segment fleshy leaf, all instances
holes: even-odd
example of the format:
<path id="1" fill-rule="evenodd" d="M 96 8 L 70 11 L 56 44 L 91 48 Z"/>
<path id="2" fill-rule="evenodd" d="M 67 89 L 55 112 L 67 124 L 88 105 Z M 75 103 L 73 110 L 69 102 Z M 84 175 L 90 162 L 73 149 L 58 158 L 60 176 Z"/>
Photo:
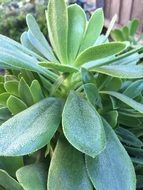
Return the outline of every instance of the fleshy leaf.
<path id="1" fill-rule="evenodd" d="M 68 28 L 68 18 L 67 7 L 65 1 L 66 0 L 50 0 L 48 3 L 48 9 L 46 13 L 47 21 L 49 36 L 51 43 L 60 61 L 65 64 L 67 63 L 67 46 Z"/>
<path id="2" fill-rule="evenodd" d="M 102 122 L 100 117 L 98 113 L 94 107 L 89 103 L 74 92 L 71 92 L 68 97 L 63 111 L 63 119 L 62 123 L 63 125 L 63 131 L 65 135 L 68 140 L 74 147 L 80 151 L 93 157 L 94 157 L 102 152 L 105 147 L 106 140 Z"/>
<path id="3" fill-rule="evenodd" d="M 48 190 L 73 190 L 91 190 L 93 189 L 86 172 L 86 169 L 83 155 L 73 147 L 72 147 L 63 137 L 59 140 L 53 155 L 49 171 L 48 182 Z"/>
<path id="4" fill-rule="evenodd" d="M 75 63 L 74 64 L 78 66 L 83 65 L 85 63 L 91 62 L 92 61 L 96 61 L 96 60 L 105 58 L 111 56 L 115 55 L 119 53 L 125 49 L 126 47 L 127 46 L 123 43 L 118 43 L 113 42 L 105 44 L 104 44 L 91 47 L 87 49 L 80 54 L 75 61 Z"/>
<path id="5" fill-rule="evenodd" d="M 85 30 L 86 24 L 86 17 L 84 11 L 78 5 L 74 4 L 74 5 L 69 6 L 68 11 L 68 53 L 69 63 L 73 64 L 73 62 L 75 59 L 77 55 L 81 42 L 82 41 Z"/>
<path id="6" fill-rule="evenodd" d="M 26 109 L 27 107 L 27 106 L 23 101 L 16 97 L 11 95 L 8 99 L 7 102 L 7 107 L 13 115 L 15 115 L 20 112 Z"/>
<path id="7" fill-rule="evenodd" d="M 22 168 L 24 164 L 23 162 L 23 158 L 21 157 L 0 157 L 0 169 L 4 170 L 10 174 L 11 176 L 15 177 L 17 169 L 18 170 L 21 166 Z"/>
<path id="8" fill-rule="evenodd" d="M 23 190 L 23 189 L 19 183 L 6 172 L 5 171 L 0 169 L 0 186 L 4 187 L 6 190 Z"/>
<path id="9" fill-rule="evenodd" d="M 46 168 L 44 164 L 33 164 L 31 165 L 25 166 L 19 169 L 16 173 L 17 178 L 22 187 L 26 190 L 46 190 L 47 175 Z"/>
<path id="10" fill-rule="evenodd" d="M 122 145 L 118 139 L 116 135 L 113 130 L 107 122 L 104 122 L 104 126 L 107 139 L 107 144 L 105 150 L 99 155 L 95 158 L 94 159 L 88 156 L 86 156 L 86 164 L 89 176 L 96 190 L 113 190 L 118 189 L 127 190 L 135 190 L 136 188 L 136 178 L 134 168 L 130 158 Z"/>
<path id="11" fill-rule="evenodd" d="M 14 80 L 10 80 L 12 81 L 8 81 L 4 83 L 4 87 L 6 90 L 6 91 L 12 95 L 14 95 L 18 96 L 19 95 L 18 92 L 18 81 Z"/>
<path id="12" fill-rule="evenodd" d="M 0 155 L 3 156 L 16 156 L 25 155 L 34 152 L 39 149 L 48 144 L 51 139 L 56 131 L 59 125 L 61 119 L 61 115 L 63 104 L 64 103 L 60 100 L 62 99 L 51 98 L 47 98 L 34 105 L 20 113 L 11 118 L 1 125 L 0 130 Z"/>
<path id="13" fill-rule="evenodd" d="M 143 105 L 140 103 L 139 103 L 131 98 L 130 98 L 127 96 L 117 92 L 109 91 L 101 91 L 102 94 L 107 94 L 112 96 L 118 99 L 131 107 L 136 110 L 140 112 L 141 113 L 143 113 Z"/>
<path id="14" fill-rule="evenodd" d="M 94 45 L 94 44 L 99 36 L 103 28 L 104 24 L 104 14 L 102 9 L 97 9 L 93 14 L 90 19 L 86 30 L 84 38 L 81 45 L 80 52 L 88 48 L 93 45 Z"/>
<path id="15" fill-rule="evenodd" d="M 26 104 L 28 106 L 29 106 L 33 105 L 34 101 L 33 103 L 33 98 L 31 93 L 30 88 L 26 82 L 22 77 L 21 80 L 20 80 L 18 88 L 19 94 L 21 98 Z"/>
<path id="16" fill-rule="evenodd" d="M 96 67 L 91 70 L 94 71 L 104 74 L 115 77 L 122 78 L 130 79 L 135 78 L 143 78 L 143 66 L 139 65 L 131 65 L 133 66 L 129 65 L 106 65 L 108 66 Z"/>
<path id="17" fill-rule="evenodd" d="M 44 97 L 41 87 L 38 81 L 39 80 L 33 80 L 30 87 L 30 91 L 32 95 L 34 103 L 36 103 L 43 99 Z"/>
<path id="18" fill-rule="evenodd" d="M 41 31 L 40 30 L 40 29 L 34 17 L 30 14 L 28 14 L 26 18 L 27 23 L 29 30 L 28 34 L 29 33 L 32 35 L 30 35 L 31 37 L 28 36 L 31 43 L 35 48 L 49 60 L 52 61 L 57 61 L 48 42 L 45 38 Z M 34 42 L 36 43 L 33 43 Z"/>
<path id="19" fill-rule="evenodd" d="M 70 65 L 52 63 L 53 62 L 40 62 L 39 64 L 44 67 L 48 67 L 46 68 L 51 69 L 61 72 L 68 73 L 73 73 L 78 71 L 78 69 L 77 68 Z"/>
<path id="20" fill-rule="evenodd" d="M 140 148 L 143 147 L 143 142 L 138 138 L 131 132 L 128 130 L 121 127 L 118 127 L 116 130 L 117 135 L 119 135 L 121 142 L 122 142 L 128 145 Z"/>

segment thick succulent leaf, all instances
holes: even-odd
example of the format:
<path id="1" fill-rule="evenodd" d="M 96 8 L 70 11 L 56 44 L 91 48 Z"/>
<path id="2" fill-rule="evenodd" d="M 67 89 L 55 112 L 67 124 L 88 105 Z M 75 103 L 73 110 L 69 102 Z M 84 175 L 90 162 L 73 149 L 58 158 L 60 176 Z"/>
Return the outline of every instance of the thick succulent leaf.
<path id="1" fill-rule="evenodd" d="M 104 74 L 115 77 L 122 78 L 130 79 L 135 78 L 143 78 L 143 66 L 139 65 L 131 65 L 133 66 L 129 65 L 106 65 L 108 66 L 95 67 L 95 68 L 91 70 L 94 71 Z"/>
<path id="2" fill-rule="evenodd" d="M 94 107 L 89 103 L 74 92 L 71 92 L 68 97 L 64 108 L 62 117 L 63 121 L 62 120 L 63 127 L 63 131 L 65 135 L 68 140 L 74 147 L 80 151 L 93 157 L 94 157 L 102 152 L 105 147 L 106 142 L 105 135 L 102 122 L 100 117 L 98 113 Z"/>
<path id="3" fill-rule="evenodd" d="M 21 79 L 18 86 L 18 90 L 20 97 L 23 101 L 24 102 L 25 102 L 27 106 L 30 106 L 34 104 L 34 103 L 31 91 L 30 92 L 30 88 L 26 82 L 22 77 Z"/>
<path id="4" fill-rule="evenodd" d="M 114 132 L 108 123 L 104 121 L 104 126 L 107 139 L 107 144 L 105 150 L 99 155 L 95 158 L 94 159 L 88 156 L 86 156 L 86 164 L 89 176 L 96 190 L 125 190 L 135 190 L 136 188 L 136 178 L 134 168 L 130 159 L 130 158 Z"/>
<path id="5" fill-rule="evenodd" d="M 122 114 L 123 113 L 120 113 L 118 119 L 119 124 L 123 124 L 122 125 L 134 128 L 134 127 L 138 128 L 138 127 L 142 126 L 143 122 L 138 118 L 134 117 L 131 115 L 130 116 Z M 142 116 L 143 118 L 143 115 Z"/>
<path id="6" fill-rule="evenodd" d="M 7 90 L 5 90 L 3 82 L 0 82 L 0 94 L 5 92 Z"/>
<path id="7" fill-rule="evenodd" d="M 139 54 L 137 53 L 133 53 L 129 55 L 123 54 L 118 56 L 112 55 L 114 56 L 110 56 L 99 60 L 94 61 L 84 64 L 84 66 L 83 67 L 89 70 L 89 69 L 93 70 L 92 69 L 100 67 L 106 65 L 111 65 L 112 63 L 112 67 L 114 65 L 131 65 L 129 66 L 134 65 L 136 65 L 140 59 Z"/>
<path id="8" fill-rule="evenodd" d="M 22 187 L 26 190 L 46 190 L 47 175 L 46 166 L 43 164 L 33 164 L 31 165 L 25 166 L 19 169 L 16 173 L 17 178 Z"/>
<path id="9" fill-rule="evenodd" d="M 34 52 L 30 50 L 31 49 L 25 47 L 19 43 L 7 37 L 0 34 L 0 47 L 6 48 L 8 50 L 12 50 L 16 52 L 19 50 L 20 51 L 29 55 L 33 55 L 31 56 L 35 57 L 40 60 L 43 60 L 43 58 Z"/>
<path id="10" fill-rule="evenodd" d="M 38 60 L 35 59 L 35 58 L 24 53 L 19 51 L 8 50 L 5 48 L 0 48 L 0 67 L 5 69 L 5 68 L 17 70 L 25 69 L 26 70 L 37 72 L 46 76 L 49 76 L 52 80 L 55 75 L 51 72 L 44 68 L 39 65 L 38 64 Z M 50 73 L 50 77 L 49 75 Z"/>
<path id="11" fill-rule="evenodd" d="M 101 100 L 101 98 L 98 90 L 95 84 L 89 83 L 88 83 L 84 85 L 84 90 L 86 94 L 88 100 L 93 106 L 97 106 L 102 107 Z"/>
<path id="12" fill-rule="evenodd" d="M 40 41 L 38 41 L 38 40 L 33 34 L 30 30 L 27 32 L 28 41 L 29 40 L 32 45 L 36 50 L 40 52 L 40 55 L 41 53 L 43 57 L 50 61 L 58 62 L 54 55 L 55 54 L 51 55 L 50 55 L 49 51 L 45 48 L 43 44 L 42 45 Z"/>
<path id="13" fill-rule="evenodd" d="M 27 106 L 23 101 L 16 97 L 12 95 L 11 94 L 7 101 L 7 107 L 12 114 L 15 115 L 20 112 L 26 109 L 27 107 Z"/>
<path id="14" fill-rule="evenodd" d="M 123 33 L 121 30 L 122 29 L 116 29 L 111 32 L 111 36 L 114 41 L 122 41 L 120 42 L 125 41 Z"/>
<path id="15" fill-rule="evenodd" d="M 30 14 L 28 14 L 26 18 L 27 23 L 29 30 L 29 32 L 31 35 L 29 38 L 30 41 L 33 46 L 49 60 L 52 61 L 57 61 L 48 42 L 45 38 L 41 31 L 40 30 L 40 29 L 34 17 Z"/>
<path id="16" fill-rule="evenodd" d="M 30 87 L 30 91 L 32 95 L 34 103 L 36 103 L 43 99 L 44 97 L 41 87 L 38 81 L 39 80 L 33 80 Z"/>
<path id="17" fill-rule="evenodd" d="M 51 139 L 56 131 L 59 125 L 61 119 L 61 115 L 63 104 L 62 106 L 63 102 L 59 99 L 53 98 L 47 98 L 34 105 L 13 117 L 1 125 L 0 130 L 0 155 L 3 156 L 16 156 L 25 155 L 33 152 L 41 148 L 47 144 L 48 144 Z"/>
<path id="18" fill-rule="evenodd" d="M 130 35 L 133 36 L 136 34 L 138 28 L 140 23 L 139 22 L 137 19 L 133 19 L 135 20 L 130 21 L 129 25 L 130 31 Z"/>
<path id="19" fill-rule="evenodd" d="M 84 50 L 93 45 L 94 45 L 94 44 L 99 36 L 103 28 L 104 24 L 104 14 L 102 9 L 97 9 L 91 17 L 88 24 L 85 34 L 84 38 L 81 45 L 80 52 Z"/>
<path id="20" fill-rule="evenodd" d="M 81 42 L 82 41 L 85 30 L 86 24 L 86 16 L 83 10 L 78 5 L 74 4 L 74 5 L 69 6 L 68 11 L 68 60 L 70 64 L 73 64 L 73 62 L 75 59 L 77 55 Z"/>
<path id="21" fill-rule="evenodd" d="M 142 146 L 143 148 L 143 142 L 138 138 L 131 132 L 128 130 L 121 127 L 118 127 L 116 130 L 116 134 L 119 135 L 121 142 L 122 142 L 128 145 L 141 148 Z"/>
<path id="22" fill-rule="evenodd" d="M 118 78 L 113 78 L 113 77 L 102 74 L 99 74 L 96 80 L 96 82 L 98 89 L 102 90 L 106 90 L 110 91 L 114 90 L 112 91 L 117 91 L 121 88 L 122 82 L 122 80 Z"/>
<path id="23" fill-rule="evenodd" d="M 35 78 L 36 77 L 35 74 L 29 71 L 24 70 L 20 70 L 22 71 L 18 74 L 18 79 L 21 80 L 21 78 L 25 78 L 24 79 L 29 86 L 30 86 L 32 82 Z"/>
<path id="24" fill-rule="evenodd" d="M 14 80 L 10 80 L 12 81 L 8 81 L 4 83 L 4 87 L 6 91 L 12 95 L 19 96 L 18 91 L 18 81 Z"/>
<path id="25" fill-rule="evenodd" d="M 131 97 L 129 98 L 134 98 L 140 95 L 143 90 L 143 79 L 139 80 L 138 80 L 134 82 L 133 82 L 124 90 L 123 94 L 126 94 L 124 95 Z"/>
<path id="26" fill-rule="evenodd" d="M 73 147 L 62 137 L 58 142 L 51 161 L 48 178 L 48 190 L 73 190 L 92 190 L 93 188 L 90 182 L 86 172 L 86 169 L 83 155 Z"/>
<path id="27" fill-rule="evenodd" d="M 75 61 L 75 65 L 79 66 L 85 63 L 98 60 L 98 59 L 102 59 L 107 57 L 115 55 L 119 53 L 125 49 L 126 47 L 127 46 L 123 43 L 118 43 L 113 42 L 105 44 L 104 44 L 91 47 L 87 49 L 80 54 Z"/>
<path id="28" fill-rule="evenodd" d="M 6 107 L 6 103 L 10 95 L 10 94 L 6 92 L 1 94 L 0 95 L 0 105 L 4 106 L 5 107 Z"/>
<path id="29" fill-rule="evenodd" d="M 102 94 L 107 94 L 112 96 L 118 99 L 134 109 L 141 113 L 143 113 L 143 105 L 140 103 L 139 103 L 132 99 L 120 93 L 111 91 L 101 91 Z"/>
<path id="30" fill-rule="evenodd" d="M 30 41 L 28 37 L 28 32 L 23 32 L 20 38 L 21 44 L 27 48 L 28 49 L 34 52 L 40 56 L 42 56 L 41 53 L 34 47 L 33 46 Z M 42 57 L 40 58 L 43 59 Z"/>
<path id="31" fill-rule="evenodd" d="M 68 28 L 68 15 L 67 8 L 65 0 L 50 0 L 48 4 L 48 11 L 46 12 L 48 29 L 49 35 L 50 40 L 55 52 L 57 55 L 60 61 L 65 64 L 67 63 L 67 46 Z"/>
<path id="32" fill-rule="evenodd" d="M 8 120 L 11 116 L 11 115 L 8 109 L 4 107 L 0 107 L 0 122 L 3 121 L 4 121 Z"/>
<path id="33" fill-rule="evenodd" d="M 104 114 L 103 115 L 103 116 L 110 125 L 111 127 L 115 128 L 118 122 L 118 112 L 113 110 L 114 111 L 110 111 Z"/>
<path id="34" fill-rule="evenodd" d="M 19 183 L 6 172 L 4 170 L 0 170 L 0 187 L 1 185 L 4 189 L 9 190 L 23 190 L 23 189 Z"/>
<path id="35" fill-rule="evenodd" d="M 0 169 L 4 170 L 9 173 L 9 175 L 13 176 L 14 178 L 16 174 L 16 172 L 21 166 L 22 168 L 24 164 L 23 162 L 23 158 L 21 157 L 0 157 Z"/>
<path id="36" fill-rule="evenodd" d="M 125 146 L 125 147 L 133 162 L 139 164 L 143 164 L 143 149 L 139 148 Z"/>
<path id="37" fill-rule="evenodd" d="M 78 69 L 77 68 L 70 65 L 60 64 L 58 64 L 50 62 L 40 62 L 39 64 L 44 67 L 48 67 L 46 68 L 51 69 L 61 72 L 68 73 L 73 73 L 78 71 Z"/>

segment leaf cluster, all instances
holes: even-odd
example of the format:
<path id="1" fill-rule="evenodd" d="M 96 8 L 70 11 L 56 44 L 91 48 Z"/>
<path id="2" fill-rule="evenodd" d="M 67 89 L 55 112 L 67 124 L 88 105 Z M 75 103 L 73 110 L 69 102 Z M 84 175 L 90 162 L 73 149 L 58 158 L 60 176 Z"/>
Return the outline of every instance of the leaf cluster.
<path id="1" fill-rule="evenodd" d="M 95 189 L 100 190 L 113 190 L 117 189 L 128 190 L 133 190 L 143 187 L 143 131 L 142 127 L 143 117 L 143 76 L 142 55 L 143 47 L 132 48 L 128 42 L 110 42 L 108 38 L 114 22 L 116 18 L 113 18 L 109 29 L 105 35 L 101 34 L 104 23 L 103 9 L 97 9 L 88 22 L 84 12 L 77 4 L 67 6 L 64 0 L 50 0 L 48 4 L 48 8 L 46 12 L 46 17 L 48 29 L 48 41 L 44 36 L 40 30 L 35 18 L 31 15 L 27 15 L 26 20 L 29 29 L 21 35 L 21 43 L 18 43 L 13 40 L 0 34 L 0 66 L 6 71 L 5 75 L 0 77 L 0 163 L 0 181 L 1 189 L 36 190 L 91 190 Z"/>

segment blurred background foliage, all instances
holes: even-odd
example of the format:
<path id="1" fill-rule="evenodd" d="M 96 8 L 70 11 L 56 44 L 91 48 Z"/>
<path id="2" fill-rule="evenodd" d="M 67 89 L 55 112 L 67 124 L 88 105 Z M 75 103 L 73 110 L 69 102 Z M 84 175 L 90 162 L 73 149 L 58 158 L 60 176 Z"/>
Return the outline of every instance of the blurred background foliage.
<path id="1" fill-rule="evenodd" d="M 27 13 L 30 13 L 34 15 L 40 27 L 42 32 L 44 33 L 45 37 L 47 36 L 47 32 L 45 14 L 45 9 L 47 8 L 48 0 L 0 0 L 0 34 L 6 35 L 7 36 L 17 41 L 21 40 L 20 39 L 20 36 L 27 28 L 26 24 L 25 19 Z M 94 10 L 96 8 L 95 5 L 95 0 L 67 0 L 68 3 L 71 4 L 76 2 L 78 4 L 85 9 L 86 12 L 88 17 L 90 16 L 90 12 Z"/>
<path id="2" fill-rule="evenodd" d="M 0 0 L 0 33 L 5 35 L 19 42 L 21 33 L 27 29 L 26 23 L 25 20 L 26 14 L 29 13 L 33 14 L 36 18 L 36 19 L 39 24 L 42 31 L 45 35 L 46 37 L 47 33 L 46 26 L 45 14 L 45 10 L 47 6 L 48 0 L 20 0 L 22 1 L 14 0 Z"/>

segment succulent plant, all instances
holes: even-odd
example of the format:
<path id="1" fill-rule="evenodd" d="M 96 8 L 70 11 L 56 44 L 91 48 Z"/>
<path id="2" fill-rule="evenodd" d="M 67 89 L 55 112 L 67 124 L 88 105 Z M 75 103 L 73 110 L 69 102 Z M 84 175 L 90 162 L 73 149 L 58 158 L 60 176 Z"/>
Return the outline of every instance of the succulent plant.
<path id="1" fill-rule="evenodd" d="M 143 98 L 142 94 L 143 88 L 142 82 L 143 74 L 142 57 L 143 47 L 133 49 L 128 42 L 110 42 L 108 38 L 111 28 L 111 26 L 105 35 L 101 34 L 104 23 L 103 9 L 97 9 L 88 22 L 84 12 L 77 4 L 67 6 L 64 0 L 49 0 L 46 16 L 48 29 L 48 42 L 41 32 L 33 16 L 28 14 L 26 19 L 29 30 L 23 33 L 21 37 L 21 44 L 14 41 L 4 36 L 0 35 L 0 67 L 5 69 L 5 75 L 0 77 L 0 121 L 1 125 L 0 130 L 0 184 L 2 189 L 17 190 L 76 190 L 113 190 L 117 189 L 126 190 L 134 190 L 138 187 L 142 187 L 143 169 L 143 144 L 142 140 L 143 132 L 142 126 L 143 116 Z M 113 26 L 114 18 L 110 25 Z"/>

